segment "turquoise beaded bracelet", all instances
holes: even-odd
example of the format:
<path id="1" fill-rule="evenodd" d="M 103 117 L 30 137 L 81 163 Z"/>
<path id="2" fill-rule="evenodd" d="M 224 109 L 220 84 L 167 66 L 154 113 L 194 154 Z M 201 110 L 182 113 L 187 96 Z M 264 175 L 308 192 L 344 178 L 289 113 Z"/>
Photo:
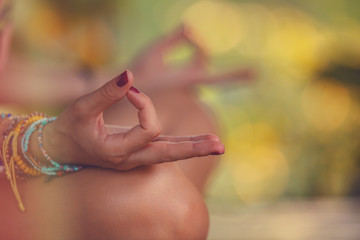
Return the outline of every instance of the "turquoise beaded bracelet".
<path id="1" fill-rule="evenodd" d="M 43 146 L 42 133 L 43 127 L 47 124 L 56 120 L 56 117 L 46 117 L 42 119 L 35 122 L 28 127 L 21 140 L 21 145 L 25 159 L 36 169 L 42 172 L 43 174 L 55 176 L 56 175 L 60 176 L 67 172 L 75 172 L 81 170 L 82 166 L 64 164 L 64 166 L 54 161 L 47 153 Z M 51 166 L 44 166 L 38 167 L 29 157 L 27 153 L 29 145 L 30 138 L 32 134 L 38 128 L 38 136 L 39 146 L 41 151 L 44 156 L 49 162 Z"/>

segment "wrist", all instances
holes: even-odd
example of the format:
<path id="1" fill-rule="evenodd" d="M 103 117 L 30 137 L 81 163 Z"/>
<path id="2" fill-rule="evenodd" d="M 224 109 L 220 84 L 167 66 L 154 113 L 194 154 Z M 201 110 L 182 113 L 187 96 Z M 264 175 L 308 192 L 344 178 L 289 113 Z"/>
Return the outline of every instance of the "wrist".
<path id="1" fill-rule="evenodd" d="M 44 160 L 48 162 L 52 160 L 57 163 L 61 165 L 85 165 L 85 160 L 83 159 L 86 154 L 81 151 L 81 149 L 77 148 L 77 145 L 63 128 L 59 128 L 58 122 L 54 121 L 55 122 L 50 122 L 43 126 L 41 133 L 42 137 L 41 144 L 37 134 L 33 134 L 32 138 L 35 144 L 33 144 L 33 149 L 40 160 Z M 45 155 L 49 158 L 47 160 Z M 42 145 L 40 148 L 40 144 Z"/>
<path id="2" fill-rule="evenodd" d="M 61 164 L 65 163 L 58 153 L 57 148 L 57 142 L 58 140 L 53 128 L 54 123 L 52 122 L 45 125 L 42 131 L 42 145 L 43 149 L 45 149 L 47 154 L 57 162 Z M 31 135 L 29 144 L 29 148 L 34 157 L 39 160 L 43 162 L 47 162 L 48 161 L 45 156 L 43 152 L 41 151 L 40 144 L 38 137 L 38 132 L 36 131 Z"/>

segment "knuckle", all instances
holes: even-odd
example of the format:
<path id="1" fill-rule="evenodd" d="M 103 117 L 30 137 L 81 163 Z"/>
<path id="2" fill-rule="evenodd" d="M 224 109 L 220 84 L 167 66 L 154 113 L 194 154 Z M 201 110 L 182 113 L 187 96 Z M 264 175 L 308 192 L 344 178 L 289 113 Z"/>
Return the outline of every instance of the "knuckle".
<path id="1" fill-rule="evenodd" d="M 167 162 L 173 159 L 173 157 L 171 153 L 166 145 L 163 145 L 159 150 L 159 152 L 161 152 L 160 162 Z"/>
<path id="2" fill-rule="evenodd" d="M 159 124 L 157 124 L 154 128 L 153 132 L 154 130 L 154 137 L 158 137 L 160 134 L 162 130 L 161 125 Z"/>
<path id="3" fill-rule="evenodd" d="M 153 103 L 151 99 L 152 98 L 147 97 L 149 96 L 144 95 L 144 100 L 143 100 L 145 105 L 153 105 Z"/>
<path id="4" fill-rule="evenodd" d="M 195 144 L 194 142 L 191 146 L 191 151 L 194 155 L 199 156 L 200 156 L 197 146 L 196 142 Z"/>
<path id="5" fill-rule="evenodd" d="M 147 131 L 149 138 L 152 138 L 153 139 L 159 136 L 161 132 L 161 128 L 160 124 L 156 124 L 153 126 Z"/>
<path id="6" fill-rule="evenodd" d="M 85 111 L 86 107 L 83 100 L 83 97 L 76 99 L 70 106 L 72 116 L 78 119 L 83 119 L 86 112 Z"/>
<path id="7" fill-rule="evenodd" d="M 212 133 L 210 133 L 209 135 L 208 133 L 208 138 L 209 140 L 218 141 L 221 139 L 216 135 Z"/>
<path id="8" fill-rule="evenodd" d="M 112 101 L 117 100 L 117 95 L 112 86 L 112 84 L 108 84 L 104 85 L 101 89 L 100 87 L 100 92 L 103 97 L 108 100 Z"/>

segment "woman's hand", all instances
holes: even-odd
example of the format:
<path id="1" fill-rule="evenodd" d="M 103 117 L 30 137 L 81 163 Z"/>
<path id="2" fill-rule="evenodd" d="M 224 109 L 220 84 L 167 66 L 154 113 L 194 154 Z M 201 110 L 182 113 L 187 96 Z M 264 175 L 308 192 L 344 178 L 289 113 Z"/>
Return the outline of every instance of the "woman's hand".
<path id="1" fill-rule="evenodd" d="M 199 44 L 192 40 L 192 35 L 190 29 L 184 26 L 181 26 L 169 35 L 159 39 L 142 51 L 134 60 L 130 66 L 130 69 L 134 72 L 136 76 L 140 77 L 142 86 L 147 89 L 156 87 L 157 89 L 166 88 L 190 87 L 197 84 L 211 84 L 229 81 L 250 80 L 254 78 L 255 72 L 249 68 L 241 68 L 231 71 L 227 71 L 216 74 L 210 75 L 207 70 L 206 67 L 208 60 L 207 54 Z M 164 62 L 165 55 L 169 53 L 181 43 L 185 43 L 193 49 L 194 53 L 191 59 L 183 66 L 177 67 Z"/>
<path id="2" fill-rule="evenodd" d="M 89 165 L 122 170 L 127 170 L 139 166 L 190 158 L 197 156 L 204 156 L 212 154 L 224 154 L 224 147 L 216 136 L 210 134 L 206 135 L 185 137 L 159 136 L 161 129 L 154 107 L 150 99 L 144 94 L 131 87 L 133 82 L 132 72 L 126 71 L 120 75 L 93 92 L 77 99 L 60 114 L 55 122 L 51 123 L 44 128 L 43 135 L 44 147 L 52 158 L 60 163 L 67 163 Z M 103 111 L 111 105 L 126 96 L 134 107 L 138 109 L 139 124 L 129 129 L 105 125 L 103 118 Z M 37 156 L 41 155 L 37 146 L 31 145 Z"/>

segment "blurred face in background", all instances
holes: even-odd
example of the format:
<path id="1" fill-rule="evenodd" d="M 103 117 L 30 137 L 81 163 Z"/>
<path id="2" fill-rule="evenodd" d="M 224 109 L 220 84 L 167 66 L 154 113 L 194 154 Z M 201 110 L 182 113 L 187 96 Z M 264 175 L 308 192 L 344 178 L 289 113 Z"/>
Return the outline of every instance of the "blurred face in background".
<path id="1" fill-rule="evenodd" d="M 5 63 L 7 56 L 9 48 L 10 39 L 11 33 L 11 28 L 8 19 L 10 8 L 9 0 L 0 0 L 0 79 L 3 72 Z"/>

